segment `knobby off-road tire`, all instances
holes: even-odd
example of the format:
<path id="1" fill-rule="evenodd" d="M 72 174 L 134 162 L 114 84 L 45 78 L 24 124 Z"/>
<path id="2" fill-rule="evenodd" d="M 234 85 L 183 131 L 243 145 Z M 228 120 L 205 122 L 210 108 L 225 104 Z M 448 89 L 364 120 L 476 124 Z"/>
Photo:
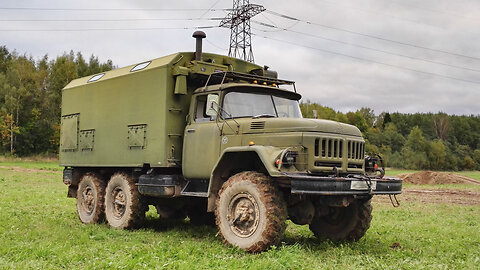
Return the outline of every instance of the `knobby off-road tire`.
<path id="1" fill-rule="evenodd" d="M 142 200 L 141 194 L 139 193 L 134 180 L 132 177 L 124 173 L 115 173 L 110 179 L 106 187 L 105 204 L 105 213 L 108 224 L 112 227 L 118 229 L 133 229 L 139 227 L 143 222 L 145 218 L 145 206 Z"/>
<path id="2" fill-rule="evenodd" d="M 219 196 L 216 202 L 216 211 L 215 209 L 216 223 L 224 242 L 225 243 L 236 246 L 249 252 L 261 252 L 273 245 L 279 244 L 286 228 L 287 209 L 286 204 L 281 193 L 268 177 L 263 174 L 251 171 L 247 171 L 235 175 L 229 178 L 223 185 L 219 192 Z"/>
<path id="3" fill-rule="evenodd" d="M 334 241 L 356 241 L 363 237 L 370 226 L 370 224 L 372 217 L 372 208 L 370 200 L 366 201 L 357 201 L 352 202 L 348 207 L 329 207 L 329 213 L 323 216 L 315 217 L 310 225 L 310 229 L 318 239 L 328 239 Z"/>
<path id="4" fill-rule="evenodd" d="M 92 173 L 86 173 L 82 178 L 78 186 L 77 193 L 77 209 L 78 215 L 81 221 L 86 224 L 96 223 L 100 223 L 104 221 L 104 206 L 105 184 L 99 176 L 99 175 Z"/>

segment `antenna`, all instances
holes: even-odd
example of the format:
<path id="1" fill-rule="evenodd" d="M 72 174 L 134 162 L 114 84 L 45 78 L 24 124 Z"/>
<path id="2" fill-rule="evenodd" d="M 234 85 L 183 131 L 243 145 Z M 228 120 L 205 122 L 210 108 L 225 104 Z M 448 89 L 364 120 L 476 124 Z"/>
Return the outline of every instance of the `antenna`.
<path id="1" fill-rule="evenodd" d="M 249 0 L 233 0 L 233 8 L 227 16 L 221 21 L 219 26 L 231 29 L 229 56 L 242 59 L 250 62 L 254 62 L 251 40 L 251 34 L 250 19 L 253 17 L 266 10 L 263 6 L 249 3 Z"/>

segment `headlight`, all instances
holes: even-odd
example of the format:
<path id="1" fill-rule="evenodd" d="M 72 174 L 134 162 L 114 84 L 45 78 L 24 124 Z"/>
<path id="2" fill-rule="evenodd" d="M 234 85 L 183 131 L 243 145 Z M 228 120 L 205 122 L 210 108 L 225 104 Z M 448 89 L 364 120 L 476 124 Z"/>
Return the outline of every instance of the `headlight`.
<path id="1" fill-rule="evenodd" d="M 287 150 L 286 150 L 283 156 L 282 161 L 282 165 L 285 166 L 291 166 L 295 164 L 297 159 L 298 153 L 293 151 Z"/>

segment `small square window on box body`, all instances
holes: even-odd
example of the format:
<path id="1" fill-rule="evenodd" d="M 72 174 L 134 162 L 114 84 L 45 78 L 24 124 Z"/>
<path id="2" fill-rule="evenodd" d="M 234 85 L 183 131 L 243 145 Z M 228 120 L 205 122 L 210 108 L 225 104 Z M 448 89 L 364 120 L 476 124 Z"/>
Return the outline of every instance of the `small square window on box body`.
<path id="1" fill-rule="evenodd" d="M 86 82 L 93 82 L 97 81 L 102 78 L 105 74 L 106 73 L 103 73 L 95 75 Z"/>
<path id="2" fill-rule="evenodd" d="M 132 72 L 133 72 L 141 70 L 147 67 L 151 62 L 151 61 L 147 62 L 146 62 L 138 64 L 129 71 Z"/>

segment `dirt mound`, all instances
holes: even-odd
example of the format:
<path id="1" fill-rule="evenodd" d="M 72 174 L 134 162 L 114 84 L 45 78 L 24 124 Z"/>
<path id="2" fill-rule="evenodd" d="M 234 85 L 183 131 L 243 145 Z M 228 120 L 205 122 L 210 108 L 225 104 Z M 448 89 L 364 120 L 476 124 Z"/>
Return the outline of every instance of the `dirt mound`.
<path id="1" fill-rule="evenodd" d="M 426 171 L 421 171 L 421 172 L 401 174 L 397 176 L 403 180 L 403 183 L 420 184 L 428 184 L 432 185 L 439 184 L 473 184 L 480 185 L 480 181 L 474 179 L 469 177 L 451 173 L 440 172 Z"/>

